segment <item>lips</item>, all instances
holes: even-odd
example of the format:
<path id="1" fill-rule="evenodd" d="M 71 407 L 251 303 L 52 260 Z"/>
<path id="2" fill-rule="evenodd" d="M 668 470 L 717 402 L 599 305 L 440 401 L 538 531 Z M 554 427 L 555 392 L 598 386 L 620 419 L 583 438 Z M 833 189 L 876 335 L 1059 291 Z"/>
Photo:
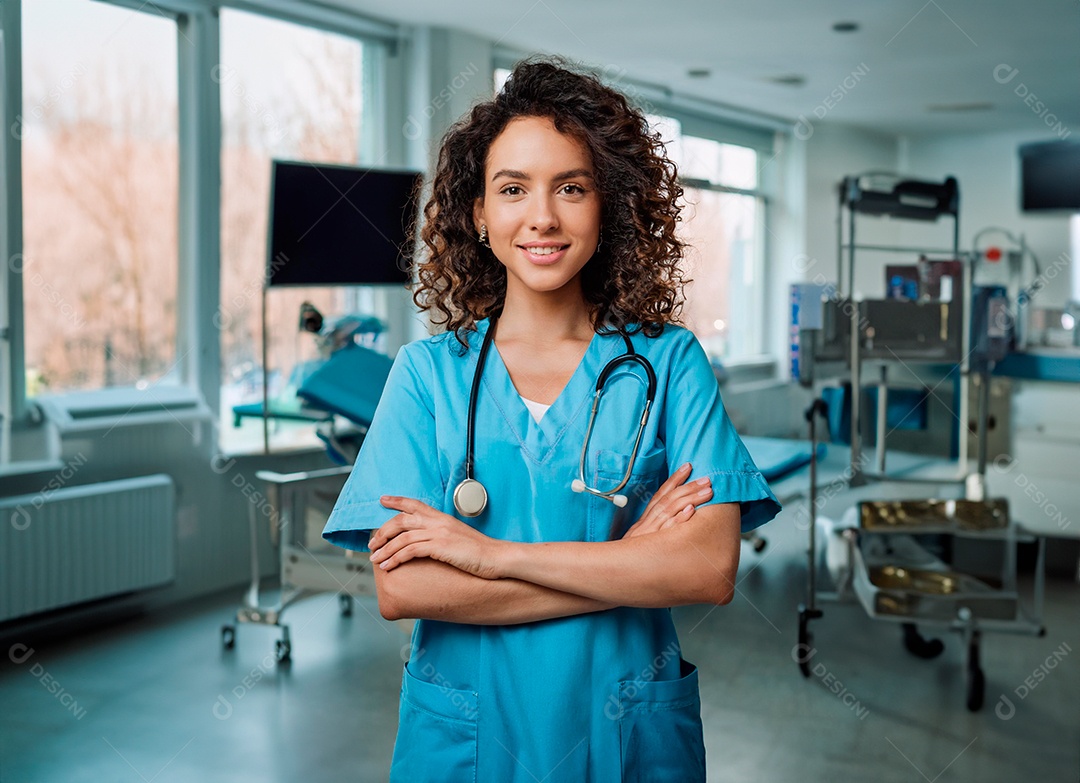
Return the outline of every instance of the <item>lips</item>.
<path id="1" fill-rule="evenodd" d="M 570 245 L 551 243 L 545 243 L 543 244 L 534 244 L 518 246 L 525 256 L 531 263 L 539 265 L 550 265 L 555 263 L 564 257 Z"/>

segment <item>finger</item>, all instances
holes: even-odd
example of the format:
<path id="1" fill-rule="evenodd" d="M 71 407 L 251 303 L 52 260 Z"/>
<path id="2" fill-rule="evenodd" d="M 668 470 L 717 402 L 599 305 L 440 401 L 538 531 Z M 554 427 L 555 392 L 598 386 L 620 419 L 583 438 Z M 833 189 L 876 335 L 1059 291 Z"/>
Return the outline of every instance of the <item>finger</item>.
<path id="1" fill-rule="evenodd" d="M 688 463 L 684 472 L 682 469 L 662 484 L 656 491 L 650 501 L 650 505 L 664 502 L 667 498 L 681 497 L 688 493 L 696 492 L 699 487 L 708 485 L 712 482 L 707 476 L 691 481 L 686 481 L 689 477 Z"/>
<path id="2" fill-rule="evenodd" d="M 661 530 L 673 527 L 692 518 L 695 512 L 695 508 L 693 504 L 688 504 L 676 514 L 665 521 L 660 527 Z"/>
<path id="3" fill-rule="evenodd" d="M 698 503 L 708 499 L 711 495 L 711 480 L 707 477 L 703 477 L 692 482 L 657 492 L 652 499 L 642 515 L 641 521 L 647 524 L 661 525 L 676 514 L 688 503 Z"/>
<path id="4" fill-rule="evenodd" d="M 682 465 L 667 478 L 660 486 L 657 491 L 659 493 L 665 492 L 676 487 L 684 482 L 690 476 L 692 467 L 688 461 Z"/>
<path id="5" fill-rule="evenodd" d="M 425 531 L 420 530 L 404 531 L 383 544 L 373 551 L 369 559 L 374 563 L 380 564 L 407 546 L 430 538 Z"/>
<path id="6" fill-rule="evenodd" d="M 372 552 L 396 536 L 416 526 L 417 522 L 415 518 L 403 513 L 397 514 L 379 528 L 373 531 L 369 539 L 369 548 Z"/>
<path id="7" fill-rule="evenodd" d="M 680 510 L 688 503 L 699 503 L 711 497 L 712 493 L 711 481 L 708 477 L 704 477 L 683 485 L 668 493 L 660 502 L 660 506 L 670 512 L 664 515 L 669 517 Z"/>
<path id="8" fill-rule="evenodd" d="M 646 513 L 651 508 L 658 499 L 662 499 L 666 494 L 675 489 L 689 477 L 691 469 L 690 463 L 686 463 L 681 466 L 662 483 L 653 494 L 646 507 Z"/>
<path id="9" fill-rule="evenodd" d="M 399 496 L 384 495 L 380 497 L 380 502 L 383 506 L 408 513 L 417 513 L 432 507 L 417 499 Z"/>
<path id="10" fill-rule="evenodd" d="M 429 557 L 431 553 L 431 549 L 430 542 L 425 541 L 412 544 L 402 548 L 391 557 L 379 563 L 378 567 L 384 571 L 388 571 L 412 559 L 416 558 Z"/>

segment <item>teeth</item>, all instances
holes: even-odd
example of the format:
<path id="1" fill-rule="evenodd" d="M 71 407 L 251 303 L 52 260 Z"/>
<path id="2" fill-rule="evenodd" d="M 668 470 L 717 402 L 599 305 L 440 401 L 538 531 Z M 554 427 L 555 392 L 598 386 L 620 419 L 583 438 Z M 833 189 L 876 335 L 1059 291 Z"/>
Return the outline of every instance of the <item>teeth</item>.
<path id="1" fill-rule="evenodd" d="M 563 248 L 559 247 L 551 246 L 549 247 L 531 247 L 527 248 L 528 252 L 538 255 L 548 255 L 557 252 Z"/>

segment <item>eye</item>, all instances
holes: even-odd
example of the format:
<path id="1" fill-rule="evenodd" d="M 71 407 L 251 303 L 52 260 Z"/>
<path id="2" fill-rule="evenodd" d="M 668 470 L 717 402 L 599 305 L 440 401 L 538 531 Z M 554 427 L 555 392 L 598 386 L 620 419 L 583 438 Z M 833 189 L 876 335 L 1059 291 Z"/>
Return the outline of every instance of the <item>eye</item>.
<path id="1" fill-rule="evenodd" d="M 568 183 L 563 186 L 562 191 L 570 195 L 583 195 L 586 191 L 582 186 L 572 183 Z"/>
<path id="2" fill-rule="evenodd" d="M 520 186 L 514 185 L 510 185 L 500 190 L 500 194 L 511 196 L 516 196 L 521 194 L 522 190 Z"/>

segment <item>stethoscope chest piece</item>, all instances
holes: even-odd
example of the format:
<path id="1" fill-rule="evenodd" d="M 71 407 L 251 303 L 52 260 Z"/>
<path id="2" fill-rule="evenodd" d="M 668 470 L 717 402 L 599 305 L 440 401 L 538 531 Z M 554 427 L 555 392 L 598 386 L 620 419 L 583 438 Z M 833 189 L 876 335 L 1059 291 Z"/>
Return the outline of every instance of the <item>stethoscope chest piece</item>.
<path id="1" fill-rule="evenodd" d="M 475 517 L 482 513 L 486 506 L 488 497 L 486 490 L 480 482 L 471 478 L 466 478 L 458 484 L 454 491 L 453 500 L 455 507 L 460 514 L 467 517 Z"/>

